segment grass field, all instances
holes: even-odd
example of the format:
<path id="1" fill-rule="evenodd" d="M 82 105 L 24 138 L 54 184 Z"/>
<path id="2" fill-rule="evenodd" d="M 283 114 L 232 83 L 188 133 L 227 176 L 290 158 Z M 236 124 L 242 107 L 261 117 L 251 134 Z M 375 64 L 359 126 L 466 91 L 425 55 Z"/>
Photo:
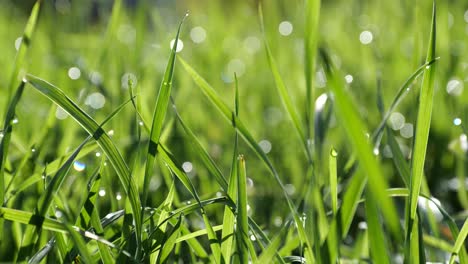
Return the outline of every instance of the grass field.
<path id="1" fill-rule="evenodd" d="M 0 123 L 0 262 L 64 263 L 467 263 L 468 168 L 467 151 L 468 96 L 463 87 L 468 85 L 468 5 L 463 1 L 323 1 L 315 0 L 293 1 L 78 1 L 59 0 L 53 1 L 3 1 L 0 5 Z"/>

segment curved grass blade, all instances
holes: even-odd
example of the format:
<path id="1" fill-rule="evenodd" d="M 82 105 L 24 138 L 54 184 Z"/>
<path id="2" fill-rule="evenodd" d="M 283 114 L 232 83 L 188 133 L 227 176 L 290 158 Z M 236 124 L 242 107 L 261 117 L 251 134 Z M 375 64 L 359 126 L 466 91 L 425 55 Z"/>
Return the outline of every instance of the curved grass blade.
<path id="1" fill-rule="evenodd" d="M 171 234 L 166 237 L 163 243 L 160 256 L 159 257 L 157 263 L 166 263 L 168 260 L 170 254 L 173 250 L 175 246 L 177 238 L 179 237 L 180 232 L 180 228 L 182 224 L 183 219 L 183 215 L 181 213 L 178 220 L 176 225 L 175 225 Z"/>
<path id="2" fill-rule="evenodd" d="M 15 117 L 16 107 L 22 95 L 25 86 L 25 82 L 23 80 L 16 91 L 15 95 L 11 101 L 8 107 L 3 127 L 3 136 L 0 143 L 0 202 L 3 206 L 5 202 L 5 194 L 6 190 L 5 185 L 5 165 L 8 154 L 9 147 L 12 133 L 13 129 L 13 121 Z M 0 227 L 0 236 L 3 229 L 1 224 Z"/>
<path id="3" fill-rule="evenodd" d="M 221 263 L 221 254 L 220 245 L 213 227 L 210 222 L 205 212 L 203 210 L 202 215 L 203 219 L 206 227 L 208 239 L 209 239 L 210 247 L 212 251 L 212 256 L 214 259 L 215 263 Z"/>
<path id="4" fill-rule="evenodd" d="M 320 0 L 305 0 L 305 20 L 304 43 L 304 72 L 306 88 L 306 138 L 311 139 L 312 137 L 311 132 L 312 130 L 314 106 L 314 97 L 313 76 L 315 76 L 315 64 L 317 52 L 317 47 L 319 35 L 318 24 L 319 26 L 321 2 Z"/>
<path id="5" fill-rule="evenodd" d="M 249 259 L 249 250 L 248 245 L 249 241 L 248 230 L 247 205 L 247 182 L 245 160 L 243 155 L 238 155 L 238 162 L 237 177 L 238 181 L 237 186 L 238 187 L 237 192 L 238 203 L 237 210 L 237 229 L 236 236 L 237 240 L 238 252 L 240 256 L 240 263 L 248 263 Z"/>
<path id="6" fill-rule="evenodd" d="M 449 263 L 452 264 L 456 261 L 455 260 L 463 246 L 464 246 L 464 243 L 468 235 L 468 218 L 464 223 L 461 230 L 457 237 L 454 245 L 451 251 L 452 253 Z M 464 263 L 461 258 L 460 260 L 461 262 L 459 263 Z"/>
<path id="7" fill-rule="evenodd" d="M 387 223 L 391 231 L 396 238 L 400 238 L 400 228 L 398 215 L 395 206 L 391 200 L 385 195 L 385 191 L 388 187 L 378 161 L 373 154 L 372 149 L 364 134 L 366 130 L 363 122 L 359 116 L 355 107 L 344 89 L 343 81 L 336 75 L 334 67 L 324 50 L 321 52 L 325 65 L 326 74 L 332 90 L 335 96 L 337 115 L 345 130 L 350 141 L 367 176 L 360 180 L 368 179 L 369 189 L 371 194 L 381 209 Z"/>
<path id="8" fill-rule="evenodd" d="M 37 77 L 28 74 L 27 79 L 34 87 L 58 105 L 77 121 L 79 125 L 83 127 L 97 142 L 107 156 L 110 163 L 115 170 L 121 183 L 122 187 L 130 200 L 130 202 L 134 219 L 141 219 L 141 205 L 136 185 L 131 175 L 128 167 L 117 148 L 104 130 L 88 115 L 69 98 L 57 87 Z M 136 233 L 141 234 L 141 221 L 136 221 L 135 223 Z M 137 245 L 141 244 L 140 238 L 138 238 Z"/>
<path id="9" fill-rule="evenodd" d="M 171 91 L 173 74 L 175 65 L 177 44 L 182 24 L 186 16 L 179 25 L 176 36 L 166 68 L 164 75 L 158 94 L 154 110 L 150 134 L 150 140 L 148 146 L 144 179 L 142 199 L 143 207 L 146 203 L 148 192 L 149 184 L 153 171 L 154 163 L 158 147 L 159 146 L 163 123 L 165 118 L 169 102 Z"/>
<path id="10" fill-rule="evenodd" d="M 262 9 L 260 3 L 259 5 L 258 12 L 260 21 L 261 29 L 263 35 L 264 41 L 264 45 L 266 50 L 269 66 L 274 78 L 275 84 L 282 102 L 289 116 L 292 121 L 304 148 L 306 154 L 309 161 L 311 162 L 312 158 L 309 146 L 308 146 L 299 116 L 289 95 L 283 79 L 282 79 L 278 68 L 269 46 L 266 35 L 263 22 L 263 14 Z"/>
<path id="11" fill-rule="evenodd" d="M 390 253 L 385 249 L 389 248 L 384 236 L 384 232 L 382 232 L 381 225 L 379 219 L 378 209 L 375 201 L 368 192 L 365 197 L 367 197 L 365 205 L 366 214 L 366 218 L 368 226 L 368 236 L 371 256 L 372 260 L 376 263 L 388 264 L 391 263 L 388 257 Z"/>
<path id="12" fill-rule="evenodd" d="M 295 207 L 288 195 L 284 186 L 276 170 L 271 162 L 242 122 L 240 118 L 236 116 L 234 112 L 231 111 L 227 105 L 210 85 L 187 63 L 180 57 L 179 61 L 186 71 L 191 77 L 195 83 L 222 114 L 225 118 L 225 120 L 229 121 L 236 130 L 245 140 L 245 141 L 263 162 L 267 167 L 281 189 L 290 210 L 293 215 L 295 221 L 300 235 L 303 241 L 309 241 L 299 216 Z M 307 242 L 309 246 L 306 247 L 306 255 L 309 260 L 313 262 L 314 258 L 312 252 L 310 251 L 311 247 L 311 243 Z"/>
<path id="13" fill-rule="evenodd" d="M 79 258 L 85 263 L 95 263 L 97 262 L 91 255 L 82 236 L 81 236 L 73 226 L 65 224 L 65 228 L 67 229 L 73 243 L 80 253 Z"/>
<path id="14" fill-rule="evenodd" d="M 15 60 L 14 65 L 9 84 L 9 85 L 7 98 L 9 102 L 12 94 L 13 94 L 13 89 L 20 83 L 19 75 L 22 68 L 23 67 L 27 52 L 31 43 L 32 35 L 35 30 L 39 15 L 42 1 L 38 0 L 34 5 L 31 12 L 26 25 L 22 38 Z"/>

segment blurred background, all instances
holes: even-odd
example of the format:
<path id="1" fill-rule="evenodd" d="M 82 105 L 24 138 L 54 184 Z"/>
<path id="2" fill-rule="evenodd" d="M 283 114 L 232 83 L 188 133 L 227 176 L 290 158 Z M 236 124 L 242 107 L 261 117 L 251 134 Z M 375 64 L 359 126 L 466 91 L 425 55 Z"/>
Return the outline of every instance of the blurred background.
<path id="1" fill-rule="evenodd" d="M 257 14 L 257 1 L 125 1 L 114 28 L 109 28 L 113 1 L 80 1 L 56 0 L 44 1 L 36 31 L 32 39 L 27 59 L 27 71 L 58 86 L 93 117 L 100 122 L 120 104 L 129 99 L 128 78 L 133 81 L 142 106 L 142 115 L 146 122 L 150 122 L 156 97 L 178 24 L 187 13 L 191 14 L 183 25 L 177 53 L 209 82 L 230 106 L 234 105 L 234 73 L 237 73 L 240 96 L 240 116 L 276 167 L 291 196 L 297 200 L 304 191 L 307 163 L 298 138 L 282 105 L 269 69 Z M 321 1 L 319 46 L 327 49 L 346 84 L 346 88 L 366 122 L 369 135 L 377 127 L 381 119 L 377 105 L 377 87 L 381 86 L 384 105 L 387 109 L 401 86 L 425 60 L 433 1 L 343 1 Z M 433 112 L 425 172 L 432 195 L 456 218 L 464 220 L 468 202 L 466 190 L 468 165 L 466 155 L 468 144 L 465 127 L 468 122 L 468 96 L 464 89 L 468 84 L 468 2 L 461 1 L 437 1 L 437 70 Z M 12 143 L 12 167 L 20 162 L 25 153 L 41 144 L 31 157 L 30 171 L 34 173 L 43 170 L 47 163 L 71 151 L 86 137 L 86 133 L 63 111 L 28 86 L 18 107 L 17 124 Z M 305 114 L 304 41 L 304 6 L 302 1 L 263 1 L 263 8 L 266 33 L 281 74 L 302 118 Z M 233 148 L 234 131 L 195 85 L 180 65 L 176 65 L 173 87 L 173 96 L 181 116 L 202 142 L 224 173 L 228 176 Z M 249 181 L 250 214 L 260 223 L 274 230 L 281 225 L 288 210 L 277 186 L 263 165 L 247 146 L 241 143 L 240 152 L 246 155 Z M 0 4 L 0 92 L 6 91 L 18 45 L 34 1 L 3 0 Z M 221 190 L 196 156 L 184 136 L 183 129 L 174 120 L 174 114 L 169 110 L 167 144 L 194 182 L 202 197 L 213 197 Z M 420 84 L 420 78 L 390 118 L 389 123 L 404 155 L 410 160 Z M 147 135 L 143 133 L 141 146 L 135 131 L 135 113 L 130 105 L 106 126 L 106 130 L 114 130 L 113 138 L 128 162 L 134 159 L 138 148 L 144 146 Z M 351 152 L 342 129 L 332 114 L 323 143 L 325 156 L 333 145 L 339 151 L 338 172 L 343 184 L 349 174 L 345 166 Z M 95 152 L 81 158 L 64 185 L 62 196 L 73 201 L 81 200 L 76 186 L 84 186 L 87 177 L 99 163 Z M 114 175 L 103 179 L 100 202 L 103 212 L 123 208 L 122 193 Z M 394 188 L 404 186 L 391 159 L 392 153 L 385 139 L 375 151 L 382 161 L 385 174 Z M 151 204 L 158 206 L 167 194 L 167 183 L 158 168 L 151 182 Z M 39 187 L 32 186 L 15 201 L 14 208 L 29 210 L 34 207 Z M 321 61 L 317 61 L 316 73 L 313 77 L 316 97 L 329 92 Z M 327 158 L 317 167 L 327 176 Z M 180 185 L 180 201 L 191 199 Z M 5 109 L 6 98 L 0 96 L 0 109 Z M 143 170 L 143 164 L 137 159 L 136 171 Z M 50 126 L 45 136 L 40 133 L 45 125 Z M 223 214 L 215 214 L 220 221 Z"/>

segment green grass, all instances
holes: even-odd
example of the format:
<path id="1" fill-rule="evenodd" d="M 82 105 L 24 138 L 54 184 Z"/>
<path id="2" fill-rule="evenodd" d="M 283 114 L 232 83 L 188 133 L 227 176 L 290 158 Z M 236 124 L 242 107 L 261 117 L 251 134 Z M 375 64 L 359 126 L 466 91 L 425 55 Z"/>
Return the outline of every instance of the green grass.
<path id="1" fill-rule="evenodd" d="M 428 1 L 415 4 L 398 1 L 326 1 L 273 2 L 167 1 L 109 1 L 43 1 L 18 3 L 9 0 L 0 3 L 0 63 L 4 66 L 0 76 L 0 198 L 0 262 L 60 263 L 65 262 L 102 263 L 383 263 L 468 262 L 466 239 L 468 235 L 466 177 L 468 171 L 466 130 L 468 101 L 465 90 L 467 75 L 467 5 L 462 1 Z"/>

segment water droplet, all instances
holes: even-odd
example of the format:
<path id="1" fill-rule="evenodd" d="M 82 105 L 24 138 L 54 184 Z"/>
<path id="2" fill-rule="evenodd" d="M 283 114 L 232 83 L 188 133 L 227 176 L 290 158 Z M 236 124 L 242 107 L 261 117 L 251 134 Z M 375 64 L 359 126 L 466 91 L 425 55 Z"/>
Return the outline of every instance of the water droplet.
<path id="1" fill-rule="evenodd" d="M 190 32 L 190 38 L 191 38 L 193 42 L 198 44 L 204 42 L 206 38 L 206 32 L 204 28 L 200 26 L 199 26 L 192 28 Z"/>
<path id="2" fill-rule="evenodd" d="M 144 125 L 143 121 L 139 121 L 138 125 L 139 123 L 139 126 L 143 126 Z"/>
<path id="3" fill-rule="evenodd" d="M 345 76 L 345 80 L 348 84 L 353 82 L 353 76 L 349 74 Z"/>
<path id="4" fill-rule="evenodd" d="M 256 241 L 256 237 L 252 234 L 251 236 L 250 234 L 250 240 L 252 241 Z"/>
<path id="5" fill-rule="evenodd" d="M 12 124 L 18 124 L 19 122 L 18 118 L 15 117 L 12 121 Z"/>
<path id="6" fill-rule="evenodd" d="M 86 167 L 87 166 L 83 163 L 79 161 L 75 161 L 73 166 L 75 170 L 79 172 L 83 171 Z"/>
<path id="7" fill-rule="evenodd" d="M 400 132 L 401 136 L 405 138 L 409 138 L 413 137 L 413 125 L 410 123 L 406 123 L 400 130 Z"/>
<path id="8" fill-rule="evenodd" d="M 468 150 L 468 141 L 467 136 L 466 134 L 462 134 L 461 136 L 460 134 L 460 143 L 461 149 L 465 152 L 467 152 Z"/>
<path id="9" fill-rule="evenodd" d="M 58 219 L 59 218 L 63 217 L 63 212 L 57 209 L 55 211 L 55 215 Z"/>
<path id="10" fill-rule="evenodd" d="M 328 99 L 328 95 L 326 93 L 322 93 L 316 100 L 315 105 L 315 111 L 321 111 L 323 110 Z"/>
<path id="11" fill-rule="evenodd" d="M 243 40 L 243 45 L 245 49 L 248 53 L 253 54 L 259 51 L 261 47 L 261 44 L 260 39 L 254 36 L 250 36 Z"/>
<path id="12" fill-rule="evenodd" d="M 45 173 L 44 175 L 43 173 L 41 176 L 42 179 L 45 179 L 46 177 Z"/>
<path id="13" fill-rule="evenodd" d="M 63 108 L 59 107 L 57 107 L 55 115 L 57 119 L 62 120 L 66 119 L 69 115 L 68 114 Z"/>
<path id="14" fill-rule="evenodd" d="M 22 42 L 22 37 L 18 37 L 15 41 L 14 46 L 15 44 L 15 49 L 18 51 Z"/>
<path id="15" fill-rule="evenodd" d="M 405 118 L 402 114 L 398 112 L 395 112 L 391 114 L 389 119 L 390 125 L 393 130 L 399 130 L 404 126 L 405 122 Z"/>
<path id="16" fill-rule="evenodd" d="M 100 188 L 99 192 L 98 193 L 99 196 L 104 197 L 106 194 L 106 190 L 104 188 Z"/>
<path id="17" fill-rule="evenodd" d="M 424 68 L 429 69 L 430 69 L 430 67 L 432 66 L 428 65 Z"/>
<path id="18" fill-rule="evenodd" d="M 453 122 L 454 125 L 457 126 L 461 125 L 462 121 L 461 119 L 457 117 L 457 118 L 454 119 Z"/>
<path id="19" fill-rule="evenodd" d="M 192 171 L 193 169 L 193 164 L 191 162 L 187 161 L 182 164 L 182 169 L 183 167 L 184 172 L 188 173 Z"/>
<path id="20" fill-rule="evenodd" d="M 453 96 L 458 96 L 462 94 L 463 90 L 463 82 L 460 80 L 456 78 L 452 78 L 447 84 L 446 90 L 448 94 L 452 95 Z"/>
<path id="21" fill-rule="evenodd" d="M 280 34 L 284 36 L 289 36 L 293 31 L 293 26 L 291 22 L 287 21 L 283 21 L 279 24 L 278 29 Z"/>
<path id="22" fill-rule="evenodd" d="M 254 187 L 254 182 L 251 178 L 247 178 L 246 183 L 247 183 L 247 187 L 252 188 Z"/>
<path id="23" fill-rule="evenodd" d="M 116 200 L 120 201 L 122 198 L 122 196 L 120 192 L 117 192 L 116 195 Z"/>
<path id="24" fill-rule="evenodd" d="M 132 87 L 136 87 L 138 80 L 135 74 L 129 72 L 124 74 L 123 74 L 121 78 L 121 85 L 122 89 L 128 89 L 129 87 L 129 81 L 131 82 L 132 86 Z"/>
<path id="25" fill-rule="evenodd" d="M 285 187 L 285 191 L 286 191 L 288 195 L 293 195 L 295 193 L 296 189 L 294 186 L 295 185 L 290 184 L 286 184 Z"/>
<path id="26" fill-rule="evenodd" d="M 362 221 L 363 222 L 359 222 L 358 226 L 360 230 L 361 229 L 364 230 L 368 228 L 368 227 L 367 223 Z"/>
<path id="27" fill-rule="evenodd" d="M 365 45 L 366 45 L 370 44 L 373 40 L 373 34 L 369 31 L 366 30 L 366 31 L 361 32 L 359 38 L 360 42 Z"/>
<path id="28" fill-rule="evenodd" d="M 239 59 L 232 59 L 228 64 L 226 68 L 226 74 L 232 76 L 234 72 L 237 76 L 238 77 L 242 76 L 245 72 L 245 65 L 243 61 Z"/>
<path id="29" fill-rule="evenodd" d="M 176 52 L 178 53 L 183 50 L 184 45 L 182 41 L 183 40 L 178 39 L 177 43 Z M 175 39 L 174 39 L 170 41 L 170 49 L 172 49 L 175 43 Z"/>
<path id="30" fill-rule="evenodd" d="M 114 131 L 113 129 L 112 129 L 108 131 L 108 136 L 113 136 L 115 132 Z"/>
<path id="31" fill-rule="evenodd" d="M 262 140 L 258 143 L 260 147 L 263 151 L 266 155 L 267 154 L 271 151 L 272 147 L 272 145 L 269 140 L 263 139 L 265 140 Z"/>
<path id="32" fill-rule="evenodd" d="M 2 131 L 0 131 L 0 138 L 3 138 L 4 136 L 4 132 Z"/>
<path id="33" fill-rule="evenodd" d="M 218 191 L 217 193 L 216 191 L 216 197 L 219 197 L 217 198 L 222 197 L 223 193 Z"/>
<path id="34" fill-rule="evenodd" d="M 101 93 L 96 93 L 93 93 L 86 97 L 85 104 L 89 106 L 94 109 L 99 109 L 103 107 L 104 107 L 106 99 L 105 98 Z"/>
<path id="35" fill-rule="evenodd" d="M 378 147 L 374 147 L 373 151 L 374 155 L 378 156 L 380 153 L 379 148 Z"/>
<path id="36" fill-rule="evenodd" d="M 79 68 L 75 67 L 71 67 L 68 71 L 68 75 L 70 79 L 75 80 L 79 79 L 81 75 L 81 72 Z"/>
<path id="37" fill-rule="evenodd" d="M 37 149 L 33 148 L 32 147 L 31 152 L 35 153 L 33 152 L 36 152 L 36 150 Z"/>
<path id="38" fill-rule="evenodd" d="M 188 206 L 189 205 L 191 204 L 191 201 L 188 201 L 186 202 Z"/>
<path id="39" fill-rule="evenodd" d="M 337 157 L 338 153 L 335 148 L 332 148 L 330 151 L 330 155 L 333 157 Z"/>
<path id="40" fill-rule="evenodd" d="M 278 227 L 280 227 L 282 225 L 283 221 L 281 217 L 280 216 L 276 216 L 273 221 L 273 224 Z"/>
<path id="41" fill-rule="evenodd" d="M 100 152 L 96 152 L 95 155 L 97 157 L 101 157 L 101 153 Z"/>

